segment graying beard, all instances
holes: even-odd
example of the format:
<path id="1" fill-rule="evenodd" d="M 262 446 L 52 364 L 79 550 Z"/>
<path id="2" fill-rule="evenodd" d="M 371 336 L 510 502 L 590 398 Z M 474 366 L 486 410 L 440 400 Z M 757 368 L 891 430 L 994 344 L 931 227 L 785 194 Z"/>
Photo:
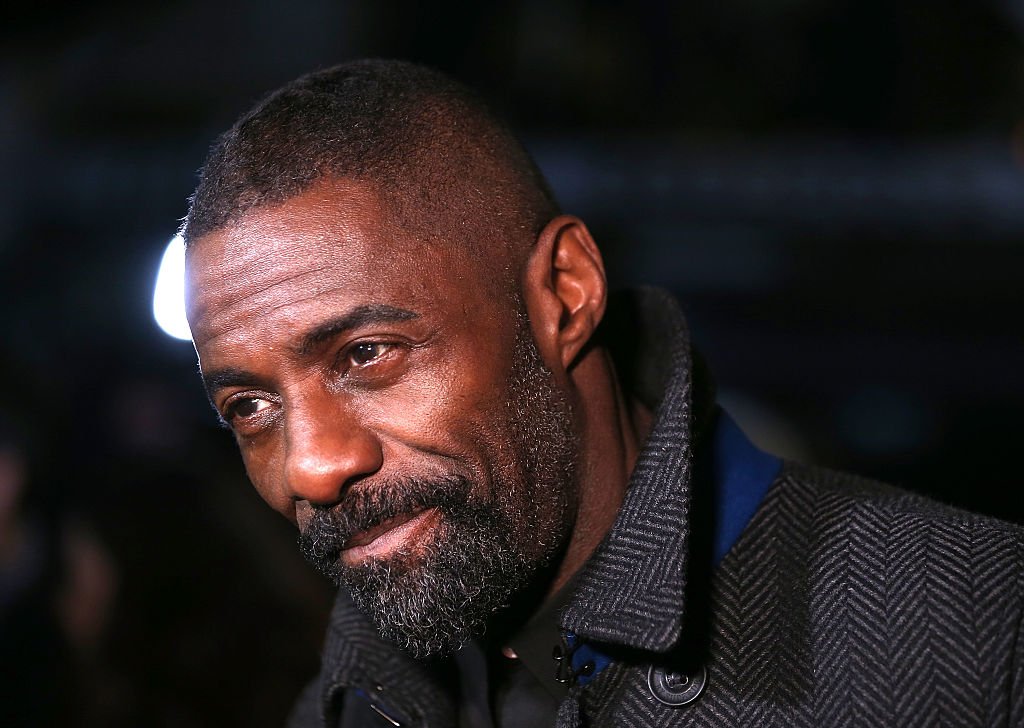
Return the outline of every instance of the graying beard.
<path id="1" fill-rule="evenodd" d="M 526 478 L 517 502 L 499 482 L 497 500 L 488 503 L 452 502 L 437 506 L 442 520 L 429 542 L 409 551 L 352 567 L 344 566 L 337 557 L 342 544 L 312 532 L 299 538 L 307 557 L 337 583 L 348 588 L 357 607 L 374 621 L 382 636 L 418 658 L 450 653 L 484 631 L 491 616 L 506 606 L 512 595 L 526 587 L 532 575 L 558 552 L 571 525 L 567 520 L 574 486 L 576 446 L 572 436 L 572 408 L 541 359 L 530 330 L 525 311 L 521 306 L 510 383 L 511 441 L 503 444 L 516 453 Z M 542 550 L 540 556 L 528 556 L 523 545 L 528 539 Z M 537 516 L 547 508 L 550 523 L 541 524 Z"/>
<path id="2" fill-rule="evenodd" d="M 339 579 L 349 589 L 356 606 L 373 620 L 384 638 L 390 640 L 418 659 L 458 650 L 468 640 L 483 632 L 490 617 L 506 605 L 511 595 L 523 588 L 536 567 L 508 538 L 510 524 L 496 522 L 495 513 L 485 513 L 475 509 L 457 515 L 445 514 L 445 522 L 428 545 L 412 554 L 394 554 L 386 560 L 374 560 L 360 566 L 340 570 Z"/>

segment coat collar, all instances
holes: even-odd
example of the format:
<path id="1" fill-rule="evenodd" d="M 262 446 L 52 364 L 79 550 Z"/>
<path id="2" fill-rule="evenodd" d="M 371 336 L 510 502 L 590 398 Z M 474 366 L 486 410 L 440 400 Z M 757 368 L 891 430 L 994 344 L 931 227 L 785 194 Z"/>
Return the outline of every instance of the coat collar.
<path id="1" fill-rule="evenodd" d="M 562 626 L 581 639 L 658 652 L 668 652 L 679 640 L 683 630 L 690 521 L 695 424 L 704 422 L 706 401 L 714 399 L 699 393 L 696 417 L 694 405 L 693 360 L 688 329 L 676 301 L 666 292 L 654 289 L 640 289 L 616 304 L 620 317 L 625 310 L 629 349 L 636 362 L 616 360 L 616 365 L 634 373 L 639 397 L 656 406 L 654 426 L 639 456 L 620 512 L 611 530 L 581 572 L 575 597 L 562 614 Z"/>

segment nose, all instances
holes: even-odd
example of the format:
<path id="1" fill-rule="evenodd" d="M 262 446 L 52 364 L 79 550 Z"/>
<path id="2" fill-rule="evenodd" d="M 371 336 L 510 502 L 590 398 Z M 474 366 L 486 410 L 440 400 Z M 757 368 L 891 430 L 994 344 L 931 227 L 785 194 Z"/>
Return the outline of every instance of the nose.
<path id="1" fill-rule="evenodd" d="M 308 400 L 291 408 L 286 426 L 287 436 L 285 463 L 285 480 L 293 501 L 306 501 L 311 504 L 328 506 L 338 502 L 349 484 L 380 469 L 383 457 L 380 441 L 375 433 L 360 422 L 360 418 L 330 396 L 323 396 L 314 401 Z"/>

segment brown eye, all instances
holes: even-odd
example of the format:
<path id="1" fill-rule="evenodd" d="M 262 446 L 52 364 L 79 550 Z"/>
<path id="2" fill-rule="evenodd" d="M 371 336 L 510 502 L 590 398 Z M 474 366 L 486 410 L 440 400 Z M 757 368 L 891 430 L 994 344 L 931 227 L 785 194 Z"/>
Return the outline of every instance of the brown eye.
<path id="1" fill-rule="evenodd" d="M 358 344 L 350 350 L 348 355 L 351 363 L 357 366 L 363 366 L 371 362 L 381 356 L 387 351 L 388 345 L 379 343 L 367 342 Z"/>
<path id="2" fill-rule="evenodd" d="M 271 405 L 265 400 L 253 397 L 239 399 L 232 403 L 228 411 L 228 419 L 237 418 L 246 418 L 254 416 Z"/>

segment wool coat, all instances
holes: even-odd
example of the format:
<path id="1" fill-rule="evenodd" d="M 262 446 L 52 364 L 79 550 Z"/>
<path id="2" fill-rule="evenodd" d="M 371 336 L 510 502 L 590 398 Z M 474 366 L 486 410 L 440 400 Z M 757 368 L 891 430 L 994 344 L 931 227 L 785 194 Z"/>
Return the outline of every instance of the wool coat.
<path id="1" fill-rule="evenodd" d="M 561 628 L 578 653 L 570 656 L 578 680 L 558 709 L 558 726 L 777 726 L 781 728 L 902 726 L 1024 727 L 1024 528 L 963 512 L 886 485 L 814 467 L 786 462 L 737 540 L 716 566 L 711 558 L 713 496 L 703 488 L 697 442 L 708 416 L 706 388 L 698 382 L 684 318 L 668 294 L 647 289 L 620 303 L 617 315 L 630 336 L 622 351 L 642 354 L 619 368 L 655 410 L 655 423 L 633 472 L 626 497 L 613 528 L 582 570 L 574 598 L 561 615 Z M 332 615 L 320 673 L 298 701 L 290 726 L 455 726 L 459 724 L 458 675 L 451 661 L 417 662 L 382 640 L 342 592 Z"/>

